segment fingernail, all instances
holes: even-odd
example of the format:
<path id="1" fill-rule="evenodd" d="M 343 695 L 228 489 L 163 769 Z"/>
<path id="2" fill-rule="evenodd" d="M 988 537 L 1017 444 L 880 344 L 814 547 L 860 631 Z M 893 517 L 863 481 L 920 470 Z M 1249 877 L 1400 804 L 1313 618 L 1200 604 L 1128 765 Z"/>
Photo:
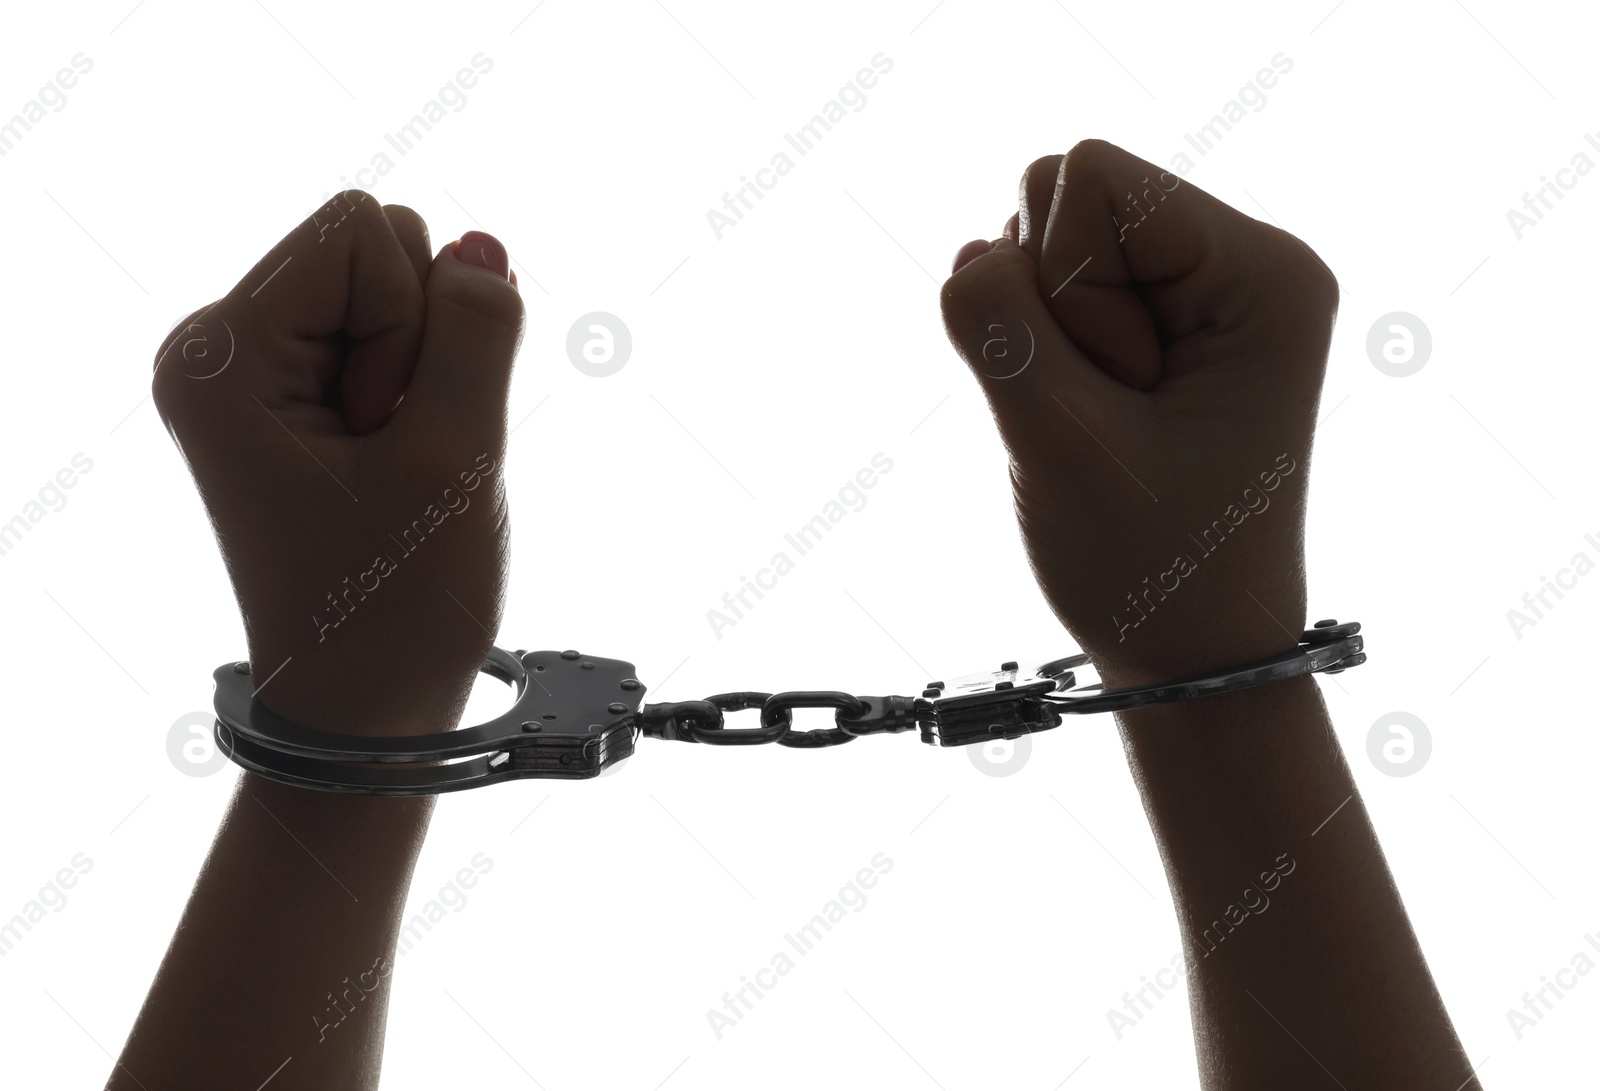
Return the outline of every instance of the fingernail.
<path id="1" fill-rule="evenodd" d="M 980 239 L 971 241 L 960 248 L 954 259 L 952 273 L 959 271 L 962 267 L 983 254 L 989 252 L 994 244 L 989 240 Z"/>
<path id="2" fill-rule="evenodd" d="M 504 245 L 491 234 L 473 230 L 466 233 L 456 243 L 456 257 L 463 262 L 479 266 L 493 272 L 500 277 L 509 280 L 509 257 Z"/>

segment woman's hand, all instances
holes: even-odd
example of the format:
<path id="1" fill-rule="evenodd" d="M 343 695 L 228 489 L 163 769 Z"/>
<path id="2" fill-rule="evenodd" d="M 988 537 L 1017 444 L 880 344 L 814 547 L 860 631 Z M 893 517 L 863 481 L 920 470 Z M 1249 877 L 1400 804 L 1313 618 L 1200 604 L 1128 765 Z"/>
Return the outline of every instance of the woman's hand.
<path id="1" fill-rule="evenodd" d="M 1175 679 L 1292 649 L 1306 622 L 1303 527 L 1309 448 L 1338 298 L 1334 275 L 1298 238 L 1237 212 L 1186 182 L 1103 141 L 1089 141 L 1031 164 L 1021 182 L 1021 208 L 994 247 L 970 243 L 941 295 L 948 334 L 984 388 L 1010 455 L 1016 508 L 1037 579 L 1056 613 L 1113 686 Z"/>
<path id="2" fill-rule="evenodd" d="M 503 246 L 475 231 L 431 257 L 426 226 L 414 211 L 347 190 L 294 229 L 225 295 L 175 330 L 157 354 L 153 390 L 156 406 L 189 466 L 210 515 L 246 623 L 251 665 L 265 705 L 294 721 L 326 730 L 368 733 L 423 733 L 453 726 L 497 629 L 507 577 L 508 513 L 502 478 L 508 387 L 525 317 Z"/>

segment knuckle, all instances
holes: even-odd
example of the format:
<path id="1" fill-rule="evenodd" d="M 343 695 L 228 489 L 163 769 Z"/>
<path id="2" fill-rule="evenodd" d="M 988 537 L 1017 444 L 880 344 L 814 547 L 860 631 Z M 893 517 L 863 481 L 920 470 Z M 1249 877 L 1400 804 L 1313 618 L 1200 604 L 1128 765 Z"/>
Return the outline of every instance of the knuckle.
<path id="1" fill-rule="evenodd" d="M 1069 179 L 1098 175 L 1106 172 L 1117 158 L 1125 154 L 1115 145 L 1097 138 L 1090 138 L 1078 142 L 1063 156 L 1062 173 Z"/>
<path id="2" fill-rule="evenodd" d="M 422 223 L 423 218 L 416 210 L 407 205 L 396 203 L 382 205 L 382 212 L 393 222 L 397 220 Z"/>
<path id="3" fill-rule="evenodd" d="M 369 216 L 375 213 L 381 214 L 381 208 L 368 192 L 357 188 L 350 188 L 339 191 L 331 198 L 329 204 L 342 209 L 350 211 L 357 215 Z"/>
<path id="4" fill-rule="evenodd" d="M 190 424 L 198 418 L 194 397 L 196 383 L 182 373 L 180 368 L 170 363 L 157 367 L 152 376 L 150 391 L 152 402 L 159 416 L 167 427 L 175 432 L 188 431 Z"/>
<path id="5" fill-rule="evenodd" d="M 181 365 L 185 343 L 195 322 L 210 307 L 202 307 L 192 312 L 170 331 L 157 348 L 152 365 L 151 394 L 153 402 L 162 417 L 169 420 L 180 414 L 183 401 L 182 395 L 191 384 Z"/>
<path id="6" fill-rule="evenodd" d="M 1036 159 L 1026 167 L 1019 181 L 1019 191 L 1025 199 L 1043 180 L 1053 185 L 1060 168 L 1063 157 L 1059 154 L 1052 154 Z"/>
<path id="7" fill-rule="evenodd" d="M 1337 310 L 1341 296 L 1340 287 L 1336 276 L 1326 264 L 1317 259 L 1316 263 L 1318 267 L 1312 287 L 1319 301 L 1329 310 Z"/>
<path id="8" fill-rule="evenodd" d="M 974 260 L 946 280 L 941 292 L 941 311 L 951 329 L 966 329 L 968 325 L 1000 310 L 1015 310 L 1023 293 L 1036 291 L 1036 270 L 1026 252 L 1014 247 L 999 247 Z"/>
<path id="9" fill-rule="evenodd" d="M 1278 257 L 1277 263 L 1292 279 L 1301 291 L 1320 304 L 1336 307 L 1340 293 L 1337 278 L 1331 269 L 1311 247 L 1297 236 L 1271 225 L 1267 225 L 1270 229 Z"/>
<path id="10" fill-rule="evenodd" d="M 152 401 L 159 415 L 165 420 L 170 420 L 176 407 L 170 379 L 170 370 L 161 368 L 161 358 L 158 354 L 155 368 L 152 375 L 150 391 Z"/>
<path id="11" fill-rule="evenodd" d="M 337 228 L 349 222 L 357 232 L 365 232 L 385 219 L 380 205 L 370 194 L 363 190 L 351 188 L 339 191 L 317 208 L 305 222 L 316 231 L 318 241 L 322 241 L 334 233 Z"/>
<path id="12" fill-rule="evenodd" d="M 197 427 L 216 417 L 217 391 L 236 389 L 238 343 L 236 337 L 237 315 L 230 323 L 224 300 L 218 300 L 190 313 L 163 338 L 155 354 L 150 383 L 150 393 L 153 403 L 164 422 L 173 429 L 183 426 Z"/>

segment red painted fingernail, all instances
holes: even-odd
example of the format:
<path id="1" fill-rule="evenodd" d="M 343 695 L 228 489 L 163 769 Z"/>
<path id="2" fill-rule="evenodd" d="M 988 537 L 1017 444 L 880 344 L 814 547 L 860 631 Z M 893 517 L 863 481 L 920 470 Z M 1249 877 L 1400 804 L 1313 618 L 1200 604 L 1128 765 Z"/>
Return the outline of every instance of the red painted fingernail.
<path id="1" fill-rule="evenodd" d="M 966 264 L 992 249 L 993 243 L 989 240 L 980 239 L 971 241 L 960 248 L 955 257 L 953 265 L 952 273 L 959 271 Z"/>
<path id="2" fill-rule="evenodd" d="M 478 231 L 469 231 L 460 238 L 456 245 L 456 256 L 461 261 L 482 267 L 509 281 L 509 257 L 504 245 L 492 235 Z"/>

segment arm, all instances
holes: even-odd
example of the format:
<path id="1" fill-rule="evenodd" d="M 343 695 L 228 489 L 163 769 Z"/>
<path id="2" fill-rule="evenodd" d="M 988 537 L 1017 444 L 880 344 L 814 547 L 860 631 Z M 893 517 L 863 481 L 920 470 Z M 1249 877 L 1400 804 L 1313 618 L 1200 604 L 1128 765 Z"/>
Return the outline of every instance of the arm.
<path id="1" fill-rule="evenodd" d="M 477 232 L 431 256 L 426 227 L 414 212 L 349 190 L 294 229 L 225 296 L 173 332 L 156 357 L 153 398 L 206 503 L 244 617 L 259 700 L 274 712 L 310 728 L 357 734 L 433 734 L 456 726 L 499 621 L 507 577 L 509 525 L 502 478 L 507 393 L 524 316 L 503 246 Z M 413 869 L 433 810 L 434 799 L 338 795 L 294 788 L 245 773 L 238 785 L 153 985 L 109 1082 L 118 1089 L 280 1086 L 330 1090 L 377 1087 L 397 933 Z"/>
<path id="2" fill-rule="evenodd" d="M 1204 1086 L 1214 1088 L 1333 1086 L 1328 1075 L 1347 1087 L 1468 1089 L 1478 1087 L 1453 1031 L 1336 738 L 1315 680 L 1305 677 L 1233 693 L 1119 714 L 1125 748 L 1164 862 L 1186 948 L 1192 1017 Z"/>
<path id="3" fill-rule="evenodd" d="M 281 1085 L 305 1088 L 376 1088 L 400 916 L 433 806 L 433 798 L 367 798 L 305 791 L 244 774 L 239 783 L 175 934 L 108 1086 L 120 1091 L 166 1087 L 258 1086 L 275 1075 Z"/>
<path id="4" fill-rule="evenodd" d="M 1293 649 L 1307 616 L 1303 534 L 1310 446 L 1339 294 L 1332 273 L 1300 239 L 1241 214 L 1179 178 L 1104 142 L 1086 141 L 1067 154 L 1039 159 L 1022 176 L 1019 211 L 995 243 L 964 246 L 941 298 L 949 336 L 981 384 L 1008 450 L 1017 515 L 1041 590 L 1111 688 L 1192 677 Z M 1475 1086 L 1312 680 L 1304 678 L 1120 715 L 1124 746 L 1163 857 L 1187 948 L 1191 1005 L 1203 1086 L 1213 1091 L 1307 1086 L 1465 1090 Z"/>

